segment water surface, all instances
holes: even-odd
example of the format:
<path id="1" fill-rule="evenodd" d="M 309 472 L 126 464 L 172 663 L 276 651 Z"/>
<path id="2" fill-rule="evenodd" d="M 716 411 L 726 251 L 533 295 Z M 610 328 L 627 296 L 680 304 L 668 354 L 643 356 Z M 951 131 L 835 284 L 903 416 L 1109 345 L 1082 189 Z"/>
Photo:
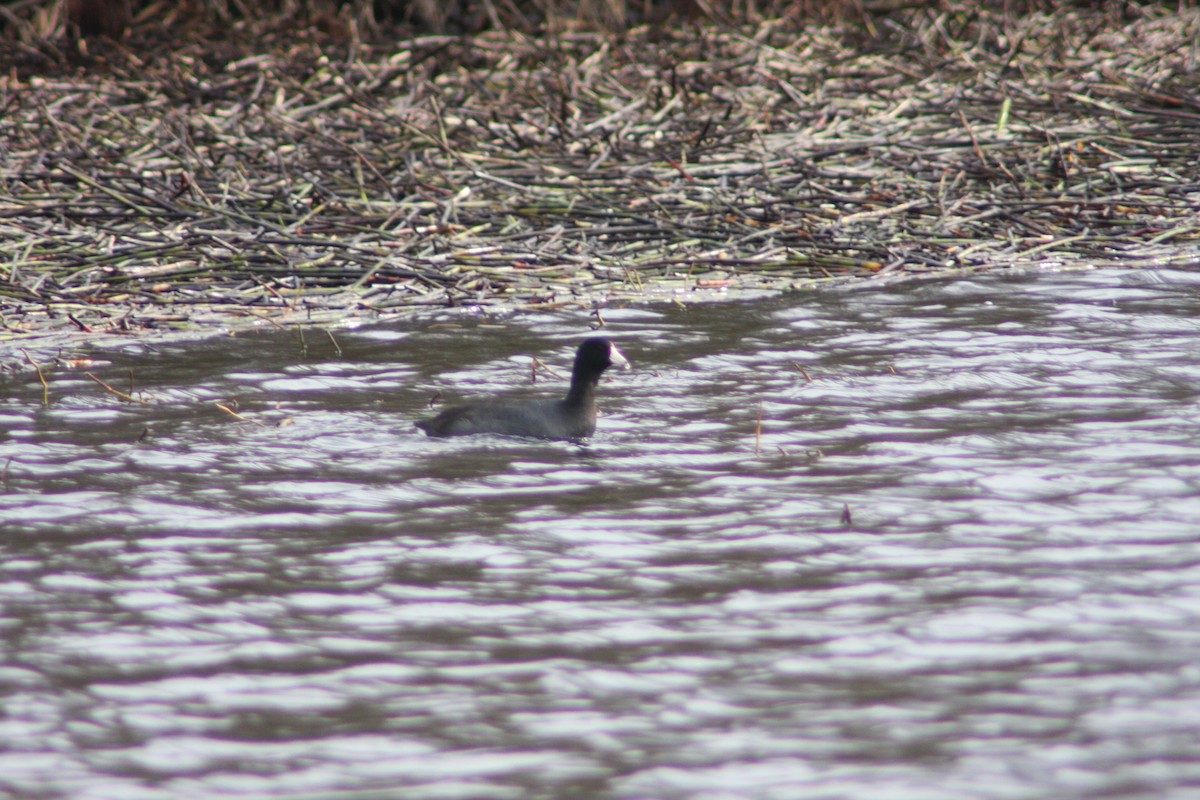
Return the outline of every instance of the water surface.
<path id="1" fill-rule="evenodd" d="M 892 798 L 1188 798 L 1200 791 L 1200 413 L 1200 275 L 1186 271 L 997 275 L 797 295 L 769 302 L 607 309 L 605 328 L 635 364 L 602 384 L 604 417 L 588 446 L 497 437 L 428 440 L 411 426 L 434 403 L 494 392 L 558 392 L 563 382 L 542 369 L 530 387 L 533 355 L 565 378 L 574 346 L 596 320 L 582 313 L 454 314 L 353 331 L 263 332 L 188 342 L 139 342 L 82 353 L 92 364 L 48 366 L 49 406 L 31 370 L 5 373 L 0 411 L 0 603 L 0 794 L 42 798 Z M 85 370 L 145 402 L 128 404 L 84 376 Z"/>

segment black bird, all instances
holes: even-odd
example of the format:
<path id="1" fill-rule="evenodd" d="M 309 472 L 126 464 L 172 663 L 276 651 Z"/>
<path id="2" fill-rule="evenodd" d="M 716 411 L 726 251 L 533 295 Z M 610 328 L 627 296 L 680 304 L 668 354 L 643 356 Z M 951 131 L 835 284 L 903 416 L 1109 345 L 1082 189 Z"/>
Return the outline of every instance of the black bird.
<path id="1" fill-rule="evenodd" d="M 577 350 L 569 390 L 565 398 L 557 400 L 513 400 L 491 399 L 445 409 L 433 418 L 416 422 L 416 426 L 431 436 L 439 437 L 490 433 L 553 439 L 575 440 L 590 437 L 594 432 L 597 418 L 596 391 L 601 374 L 612 365 L 628 369 L 628 361 L 606 337 L 592 337 L 584 341 Z"/>

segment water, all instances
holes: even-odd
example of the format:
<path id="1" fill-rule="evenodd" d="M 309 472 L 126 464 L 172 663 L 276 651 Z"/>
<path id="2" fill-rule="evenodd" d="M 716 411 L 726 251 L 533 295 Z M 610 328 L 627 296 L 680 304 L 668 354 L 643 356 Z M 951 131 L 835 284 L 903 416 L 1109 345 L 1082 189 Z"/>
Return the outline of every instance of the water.
<path id="1" fill-rule="evenodd" d="M 1200 412 L 1200 273 L 1108 270 L 892 284 L 746 304 L 608 309 L 606 327 L 635 365 L 603 383 L 605 415 L 590 446 L 489 437 L 431 441 L 410 427 L 432 399 L 528 389 L 533 354 L 562 374 L 591 317 L 565 312 L 488 318 L 459 314 L 334 334 L 274 332 L 187 342 L 139 342 L 83 353 L 91 365 L 47 365 L 50 402 L 16 350 L 4 354 L 0 567 L 0 793 L 23 798 L 896 798 L 1187 798 L 1200 796 Z M 85 370 L 144 401 L 127 404 L 85 377 Z M 535 391 L 556 391 L 562 383 L 541 372 Z"/>

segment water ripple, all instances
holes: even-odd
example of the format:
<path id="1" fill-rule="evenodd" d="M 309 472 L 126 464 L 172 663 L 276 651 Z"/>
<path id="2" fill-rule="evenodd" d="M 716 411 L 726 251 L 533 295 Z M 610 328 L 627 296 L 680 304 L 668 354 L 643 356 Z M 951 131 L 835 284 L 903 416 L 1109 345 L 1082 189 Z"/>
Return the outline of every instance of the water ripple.
<path id="1" fill-rule="evenodd" d="M 529 386 L 534 355 L 561 375 L 594 316 L 546 311 L 492 319 L 443 313 L 421 322 L 337 332 L 329 336 L 275 332 L 201 341 L 148 343 L 88 354 L 97 372 L 146 402 L 127 404 L 70 370 L 51 371 L 49 408 L 37 380 L 8 372 L 0 422 L 2 631 L 0 794 L 48 798 L 313 797 L 997 798 L 1187 797 L 1200 778 L 1192 732 L 1200 721 L 1200 560 L 1194 552 L 1200 521 L 1200 297 L 1193 272 L 1100 270 L 1088 273 L 993 276 L 822 292 L 751 304 L 606 309 L 607 328 L 636 366 L 604 381 L 601 428 L 588 446 L 497 437 L 428 440 L 411 426 L 431 401 L 501 391 L 555 392 L 560 381 L 544 372 Z"/>

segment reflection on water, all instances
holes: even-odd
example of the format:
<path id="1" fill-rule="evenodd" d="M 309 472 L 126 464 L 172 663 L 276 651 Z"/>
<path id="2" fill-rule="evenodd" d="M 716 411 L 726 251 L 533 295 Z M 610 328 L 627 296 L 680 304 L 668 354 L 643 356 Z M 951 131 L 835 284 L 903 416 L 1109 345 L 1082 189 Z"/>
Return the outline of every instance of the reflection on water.
<path id="1" fill-rule="evenodd" d="M 87 371 L 144 402 L 127 404 L 71 366 L 47 364 L 50 406 L 30 369 L 8 370 L 0 410 L 2 624 L 0 794 L 44 798 L 284 797 L 953 798 L 1187 797 L 1200 780 L 1194 732 L 1200 721 L 1200 276 L 1188 272 L 1099 272 L 898 284 L 740 305 L 611 309 L 605 319 L 636 369 L 605 379 L 599 433 L 588 446 L 491 437 L 431 441 L 411 427 L 433 399 L 528 390 L 533 355 L 563 375 L 591 317 L 563 312 L 485 319 L 454 316 L 336 334 L 267 333 L 184 343 L 135 343 L 91 353 Z M 541 372 L 533 392 L 560 392 L 564 383 Z"/>

